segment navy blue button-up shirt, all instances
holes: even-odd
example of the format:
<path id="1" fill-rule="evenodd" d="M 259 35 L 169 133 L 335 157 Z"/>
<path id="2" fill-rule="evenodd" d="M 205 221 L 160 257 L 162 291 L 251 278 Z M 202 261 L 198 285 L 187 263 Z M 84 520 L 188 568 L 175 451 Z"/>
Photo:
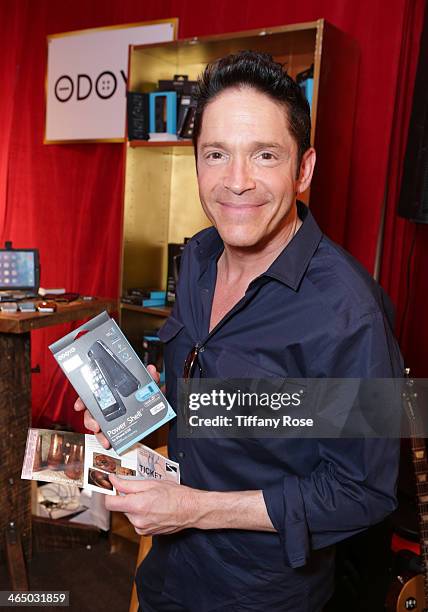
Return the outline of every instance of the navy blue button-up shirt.
<path id="1" fill-rule="evenodd" d="M 200 489 L 222 491 L 262 490 L 267 510 L 277 533 L 236 530 L 185 530 L 175 535 L 160 537 L 146 566 L 147 584 L 154 584 L 156 559 L 163 559 L 161 572 L 182 572 L 181 591 L 188 610 L 234 610 L 232 603 L 246 597 L 253 603 L 246 610 L 316 610 L 324 604 L 332 589 L 332 545 L 382 520 L 396 505 L 395 491 L 400 446 L 396 440 L 352 439 L 179 439 L 174 424 L 169 437 L 169 456 L 180 463 L 183 484 Z M 166 386 L 169 402 L 177 409 L 177 378 L 183 377 L 183 364 L 190 350 L 198 342 L 203 348 L 198 357 L 202 375 L 208 378 L 294 377 L 301 378 L 374 378 L 402 376 L 402 361 L 391 327 L 386 296 L 363 268 L 347 253 L 323 235 L 307 207 L 298 202 L 298 211 L 303 223 L 298 232 L 266 272 L 251 282 L 244 296 L 209 334 L 210 313 L 216 278 L 217 261 L 224 247 L 216 229 L 210 228 L 199 233 L 187 245 L 182 259 L 176 305 L 159 334 L 165 345 Z M 172 549 L 168 566 L 165 556 Z"/>

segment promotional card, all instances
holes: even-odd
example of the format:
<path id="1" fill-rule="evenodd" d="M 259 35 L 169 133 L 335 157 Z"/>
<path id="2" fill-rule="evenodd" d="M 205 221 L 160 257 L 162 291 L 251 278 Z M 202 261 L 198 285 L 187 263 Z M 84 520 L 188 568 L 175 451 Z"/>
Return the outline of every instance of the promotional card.
<path id="1" fill-rule="evenodd" d="M 25 479 L 64 484 L 106 494 L 115 495 L 116 491 L 109 479 L 109 473 L 126 479 L 149 480 L 168 480 L 180 484 L 180 465 L 142 444 L 137 444 L 125 453 L 119 456 L 113 449 L 105 450 L 93 435 L 62 431 L 31 428 L 28 432 L 26 448 L 21 477 Z"/>

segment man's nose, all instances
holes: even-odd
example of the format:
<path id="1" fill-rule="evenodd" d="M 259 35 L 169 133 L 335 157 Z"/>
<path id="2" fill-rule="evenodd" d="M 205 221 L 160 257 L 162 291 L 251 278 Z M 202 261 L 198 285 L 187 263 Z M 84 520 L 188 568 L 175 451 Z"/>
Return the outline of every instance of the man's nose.
<path id="1" fill-rule="evenodd" d="M 223 182 L 225 188 L 237 195 L 241 194 L 256 187 L 255 181 L 252 175 L 250 164 L 244 159 L 232 159 L 227 166 L 227 167 Z"/>

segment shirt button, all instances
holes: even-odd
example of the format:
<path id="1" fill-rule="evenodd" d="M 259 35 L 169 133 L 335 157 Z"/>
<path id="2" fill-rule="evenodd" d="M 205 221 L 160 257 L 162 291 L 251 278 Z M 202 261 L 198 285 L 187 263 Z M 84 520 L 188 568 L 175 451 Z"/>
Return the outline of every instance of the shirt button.
<path id="1" fill-rule="evenodd" d="M 183 451 L 179 451 L 178 453 L 178 457 L 181 459 L 184 458 L 185 454 Z"/>

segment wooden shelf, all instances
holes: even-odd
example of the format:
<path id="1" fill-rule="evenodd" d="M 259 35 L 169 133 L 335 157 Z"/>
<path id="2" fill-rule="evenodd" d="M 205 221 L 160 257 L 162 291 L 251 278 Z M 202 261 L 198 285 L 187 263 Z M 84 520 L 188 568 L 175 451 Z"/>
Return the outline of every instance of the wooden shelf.
<path id="1" fill-rule="evenodd" d="M 124 303 L 120 304 L 121 309 L 139 312 L 146 314 L 154 315 L 162 317 L 168 317 L 171 313 L 172 308 L 167 306 L 163 307 L 144 307 L 136 305 Z"/>
<path id="2" fill-rule="evenodd" d="M 165 141 L 158 141 L 130 140 L 128 145 L 132 148 L 143 147 L 149 147 L 147 148 L 156 147 L 189 147 L 193 146 L 193 142 L 189 139 L 190 140 Z"/>

